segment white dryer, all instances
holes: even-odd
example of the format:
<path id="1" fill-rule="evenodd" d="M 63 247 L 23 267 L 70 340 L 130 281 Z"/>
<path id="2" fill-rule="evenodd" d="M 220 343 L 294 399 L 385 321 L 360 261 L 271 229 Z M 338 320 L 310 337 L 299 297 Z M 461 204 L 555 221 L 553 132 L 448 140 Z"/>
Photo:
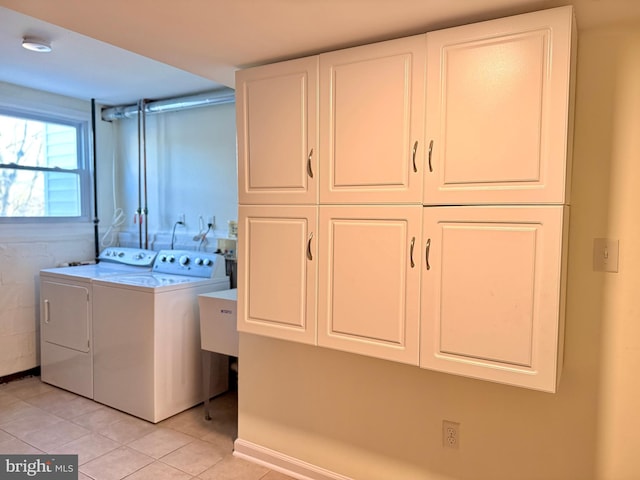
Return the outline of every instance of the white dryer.
<path id="1" fill-rule="evenodd" d="M 94 400 L 154 423 L 201 403 L 203 398 L 199 321 L 198 294 L 229 289 L 229 278 L 225 272 L 225 258 L 219 255 L 201 252 L 166 250 L 158 253 L 151 272 L 108 277 L 95 281 L 93 289 L 94 385 Z M 212 386 L 211 397 L 228 390 L 228 359 L 221 356 L 213 377 L 216 381 Z"/>
<path id="2" fill-rule="evenodd" d="M 108 276 L 127 274 L 143 271 L 150 271 L 157 253 L 146 249 L 110 247 L 102 251 L 97 264 L 44 269 L 40 271 L 40 329 L 41 379 L 45 382 L 93 399 L 92 320 L 92 285 L 94 280 Z"/>

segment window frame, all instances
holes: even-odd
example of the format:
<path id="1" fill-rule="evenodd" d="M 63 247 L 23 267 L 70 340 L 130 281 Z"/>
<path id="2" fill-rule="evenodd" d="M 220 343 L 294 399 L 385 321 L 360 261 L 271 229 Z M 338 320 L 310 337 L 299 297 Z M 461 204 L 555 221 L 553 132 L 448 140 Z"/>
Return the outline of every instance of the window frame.
<path id="1" fill-rule="evenodd" d="M 24 108 L 12 105 L 5 105 L 2 98 L 0 98 L 0 115 L 9 116 L 48 123 L 53 123 L 76 128 L 76 146 L 78 158 L 78 167 L 73 169 L 50 167 L 41 167 L 23 166 L 12 164 L 0 164 L 0 169 L 15 169 L 31 171 L 67 173 L 77 173 L 79 178 L 80 198 L 80 215 L 76 216 L 0 216 L 0 224 L 57 223 L 91 223 L 93 200 L 93 167 L 90 153 L 91 135 L 89 122 L 90 118 L 90 112 L 85 116 L 75 112 L 71 115 L 63 109 L 59 109 L 50 105 L 45 105 L 38 109 L 32 108 Z"/>

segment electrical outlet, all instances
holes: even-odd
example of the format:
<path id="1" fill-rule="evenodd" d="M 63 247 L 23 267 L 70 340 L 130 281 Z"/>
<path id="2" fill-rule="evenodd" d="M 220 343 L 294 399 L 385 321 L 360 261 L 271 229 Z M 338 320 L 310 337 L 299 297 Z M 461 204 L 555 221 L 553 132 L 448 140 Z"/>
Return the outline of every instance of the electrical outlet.
<path id="1" fill-rule="evenodd" d="M 182 225 L 184 225 L 186 224 L 185 219 L 185 214 L 183 213 L 181 214 L 179 214 L 178 217 L 177 222 Z"/>
<path id="2" fill-rule="evenodd" d="M 442 425 L 442 429 L 443 447 L 447 448 L 458 449 L 460 441 L 460 423 L 444 420 L 443 419 Z"/>

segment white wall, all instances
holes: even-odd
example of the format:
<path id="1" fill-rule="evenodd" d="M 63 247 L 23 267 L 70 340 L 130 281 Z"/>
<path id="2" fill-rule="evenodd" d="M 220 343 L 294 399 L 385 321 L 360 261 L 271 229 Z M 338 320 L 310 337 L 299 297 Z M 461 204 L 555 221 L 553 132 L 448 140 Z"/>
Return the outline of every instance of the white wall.
<path id="1" fill-rule="evenodd" d="M 564 370 L 558 393 L 550 394 L 454 376 L 355 355 L 244 334 L 240 337 L 239 438 L 358 480 L 632 480 L 640 478 L 640 428 L 638 367 L 640 362 L 640 187 L 640 25 L 621 26 L 579 33 L 575 137 Z M 616 274 L 592 271 L 593 238 L 606 237 L 620 239 L 620 271 Z M 460 450 L 443 449 L 441 442 L 441 423 L 444 419 L 461 422 Z"/>
<path id="2" fill-rule="evenodd" d="M 215 217 L 217 229 L 208 237 L 221 236 L 226 237 L 228 220 L 237 220 L 237 183 L 235 117 L 235 103 L 146 116 L 147 168 L 147 200 L 149 237 L 150 247 L 167 248 L 174 222 L 183 213 L 187 224 L 176 228 L 177 237 L 176 248 L 197 249 L 200 244 L 192 239 L 200 229 L 199 219 L 201 215 L 206 223 L 211 217 Z M 122 241 L 129 237 L 137 246 L 138 240 L 138 226 L 132 222 L 139 204 L 138 199 L 138 124 L 136 118 L 115 121 L 110 124 L 102 122 L 105 137 L 112 138 L 115 148 L 116 168 L 115 173 L 117 206 L 123 209 L 125 222 L 120 229 L 132 235 L 121 235 Z M 104 161 L 110 171 L 104 173 L 101 196 L 103 213 L 101 223 L 104 230 L 111 221 L 113 206 L 113 196 L 110 190 L 113 173 L 111 159 L 107 157 Z M 205 247 L 208 251 L 216 248 L 217 242 L 212 241 Z"/>
<path id="3" fill-rule="evenodd" d="M 0 377 L 27 370 L 39 365 L 39 303 L 38 274 L 41 269 L 57 266 L 66 262 L 90 259 L 94 258 L 93 223 L 88 222 L 63 224 L 37 223 L 0 223 Z M 90 103 L 19 87 L 0 82 L 0 101 L 5 105 L 29 109 L 38 108 L 45 105 L 70 115 L 90 118 Z"/>

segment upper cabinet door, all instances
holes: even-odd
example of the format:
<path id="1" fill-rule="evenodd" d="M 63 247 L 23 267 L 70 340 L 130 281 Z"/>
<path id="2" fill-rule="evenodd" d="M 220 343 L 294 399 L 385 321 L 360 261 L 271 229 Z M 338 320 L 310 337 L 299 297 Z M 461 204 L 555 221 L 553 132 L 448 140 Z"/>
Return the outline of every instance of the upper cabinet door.
<path id="1" fill-rule="evenodd" d="M 428 33 L 426 160 L 424 204 L 569 203 L 569 188 L 571 147 L 573 72 L 575 32 L 572 6 L 548 10 Z"/>
<path id="2" fill-rule="evenodd" d="M 422 203 L 423 166 L 420 159 L 424 157 L 424 104 L 426 49 L 426 35 L 420 35 L 320 55 L 320 109 L 321 172 L 320 203 Z"/>
<path id="3" fill-rule="evenodd" d="M 317 118 L 317 88 L 318 56 L 238 71 L 236 78 L 236 106 L 238 145 L 239 204 L 317 204 L 318 155 Z"/>
<path id="4" fill-rule="evenodd" d="M 421 366 L 425 368 L 555 393 L 562 360 L 566 263 L 565 246 L 567 238 L 568 206 L 557 205 L 527 206 L 497 206 L 425 207 L 423 219 L 423 246 L 425 250 L 425 261 L 422 271 Z"/>

